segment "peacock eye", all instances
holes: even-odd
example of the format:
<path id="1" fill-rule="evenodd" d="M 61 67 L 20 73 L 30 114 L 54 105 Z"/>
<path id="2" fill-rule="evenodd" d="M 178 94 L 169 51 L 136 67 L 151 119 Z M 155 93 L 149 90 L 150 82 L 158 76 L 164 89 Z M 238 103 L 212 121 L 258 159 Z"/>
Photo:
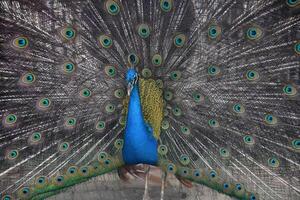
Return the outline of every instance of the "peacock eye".
<path id="1" fill-rule="evenodd" d="M 220 27 L 216 25 L 211 25 L 208 30 L 208 35 L 210 39 L 215 39 L 219 37 L 221 33 L 221 27 Z"/>
<path id="2" fill-rule="evenodd" d="M 180 156 L 180 160 L 179 158 L 181 164 L 187 166 L 185 165 L 189 165 L 190 161 L 190 158 L 185 154 L 184 154 Z"/>
<path id="3" fill-rule="evenodd" d="M 266 114 L 264 119 L 266 124 L 270 125 L 274 125 L 277 124 L 277 120 L 278 121 L 276 117 L 270 114 L 267 114 L 267 116 Z"/>
<path id="4" fill-rule="evenodd" d="M 75 120 L 73 119 L 69 119 L 67 123 L 69 124 L 67 125 L 74 125 L 75 124 Z"/>
<path id="5" fill-rule="evenodd" d="M 23 49 L 27 48 L 29 44 L 28 39 L 29 38 L 25 37 L 21 36 L 23 37 L 18 37 L 13 40 L 13 46 L 19 49 Z"/>
<path id="6" fill-rule="evenodd" d="M 80 92 L 80 96 L 84 98 L 86 98 L 90 97 L 92 93 L 91 92 L 89 89 L 85 88 L 86 89 L 82 89 Z"/>
<path id="7" fill-rule="evenodd" d="M 229 184 L 228 183 L 224 183 L 223 185 L 223 189 L 225 189 L 225 190 L 229 188 Z"/>
<path id="8" fill-rule="evenodd" d="M 65 73 L 70 74 L 73 72 L 74 72 L 75 68 L 75 65 L 73 63 L 69 62 L 68 62 L 63 65 L 63 69 Z"/>
<path id="9" fill-rule="evenodd" d="M 86 175 L 87 175 L 89 171 L 88 167 L 84 166 L 85 167 L 81 167 L 80 170 L 81 174 Z"/>
<path id="10" fill-rule="evenodd" d="M 69 148 L 69 143 L 68 142 L 64 142 L 59 145 L 59 150 L 62 152 L 64 152 L 68 150 Z"/>
<path id="11" fill-rule="evenodd" d="M 162 10 L 162 11 L 167 12 L 171 11 L 171 10 L 173 6 L 173 1 L 171 0 L 161 0 L 160 2 L 160 6 Z"/>
<path id="12" fill-rule="evenodd" d="M 105 108 L 106 112 L 109 113 L 113 113 L 115 110 L 115 106 L 113 104 L 109 103 L 105 106 Z"/>
<path id="13" fill-rule="evenodd" d="M 208 74 L 212 76 L 218 75 L 220 72 L 221 71 L 219 67 L 215 66 L 210 66 L 208 69 Z"/>
<path id="14" fill-rule="evenodd" d="M 215 128 L 219 127 L 219 122 L 218 121 L 214 119 L 210 119 L 208 123 L 210 127 Z"/>
<path id="15" fill-rule="evenodd" d="M 233 111 L 237 114 L 243 114 L 245 111 L 245 109 L 243 105 L 241 104 L 234 104 L 233 107 Z"/>
<path id="16" fill-rule="evenodd" d="M 4 195 L 2 198 L 2 200 L 12 200 L 12 197 L 9 195 Z"/>
<path id="17" fill-rule="evenodd" d="M 17 158 L 19 154 L 18 150 L 14 150 L 16 149 L 9 151 L 7 155 L 7 157 L 9 160 L 13 160 Z"/>
<path id="18" fill-rule="evenodd" d="M 39 176 L 36 180 L 36 184 L 41 185 L 45 184 L 46 180 L 46 177 L 42 176 L 40 178 Z"/>
<path id="19" fill-rule="evenodd" d="M 70 27 L 65 27 L 67 28 L 63 28 L 61 31 L 61 35 L 63 36 L 63 38 L 69 41 L 74 39 L 76 36 L 76 32 L 74 28 Z"/>
<path id="20" fill-rule="evenodd" d="M 181 128 L 180 129 L 183 134 L 188 135 L 190 134 L 190 129 L 189 128 L 185 126 L 181 126 Z"/>
<path id="21" fill-rule="evenodd" d="M 20 190 L 22 196 L 28 196 L 30 193 L 30 189 L 27 187 L 25 187 Z"/>
<path id="22" fill-rule="evenodd" d="M 159 54 L 155 54 L 152 58 L 152 63 L 153 65 L 159 67 L 157 66 L 161 66 L 162 62 L 162 56 Z"/>
<path id="23" fill-rule="evenodd" d="M 120 89 L 116 89 L 118 90 L 115 90 L 114 95 L 116 98 L 122 98 L 126 95 L 125 94 L 124 90 Z"/>
<path id="24" fill-rule="evenodd" d="M 300 54 L 300 41 L 296 43 L 294 47 L 295 52 L 298 54 Z"/>
<path id="25" fill-rule="evenodd" d="M 184 177 L 188 176 L 190 173 L 190 169 L 185 167 L 184 167 L 180 169 L 180 175 Z"/>
<path id="26" fill-rule="evenodd" d="M 34 74 L 32 73 L 28 73 L 24 74 L 21 78 L 22 83 L 26 85 L 30 85 L 34 83 L 36 79 Z"/>
<path id="27" fill-rule="evenodd" d="M 76 124 L 76 119 L 74 118 L 67 118 L 65 122 L 65 125 L 69 128 L 73 128 Z"/>
<path id="28" fill-rule="evenodd" d="M 186 41 L 186 36 L 183 34 L 179 34 L 175 36 L 174 39 L 174 45 L 179 48 L 183 47 Z"/>
<path id="29" fill-rule="evenodd" d="M 177 116 L 178 117 L 182 115 L 182 113 L 181 109 L 177 106 L 173 108 L 172 111 L 173 115 Z"/>
<path id="30" fill-rule="evenodd" d="M 69 174 L 75 174 L 77 172 L 77 168 L 74 166 L 70 166 L 72 167 L 69 167 L 67 171 L 68 171 Z"/>
<path id="31" fill-rule="evenodd" d="M 148 25 L 146 24 L 140 24 L 138 28 L 138 33 L 140 37 L 145 39 L 145 38 L 149 37 L 150 33 L 150 29 Z"/>
<path id="32" fill-rule="evenodd" d="M 164 84 L 162 80 L 160 79 L 158 79 L 155 81 L 158 88 L 163 89 Z"/>
<path id="33" fill-rule="evenodd" d="M 199 169 L 195 169 L 193 173 L 193 175 L 195 178 L 199 178 L 201 175 L 201 173 Z"/>
<path id="34" fill-rule="evenodd" d="M 177 81 L 181 78 L 181 72 L 179 71 L 174 71 L 170 73 L 170 77 L 172 79 L 170 80 Z"/>
<path id="35" fill-rule="evenodd" d="M 211 178 L 216 178 L 217 177 L 217 173 L 213 170 L 212 170 L 209 175 L 210 175 Z"/>
<path id="36" fill-rule="evenodd" d="M 106 66 L 105 68 L 105 72 L 108 76 L 112 78 L 115 77 L 116 73 L 116 70 L 114 66 Z"/>
<path id="37" fill-rule="evenodd" d="M 101 162 L 103 162 L 108 158 L 108 154 L 105 152 L 100 152 L 98 156 L 98 160 Z"/>
<path id="38" fill-rule="evenodd" d="M 285 94 L 289 96 L 293 96 L 297 94 L 297 90 L 296 89 L 293 85 L 289 84 L 287 85 L 285 85 L 283 89 L 284 93 Z"/>
<path id="39" fill-rule="evenodd" d="M 104 162 L 105 165 L 109 166 L 111 164 L 111 160 L 110 159 L 106 159 Z"/>
<path id="40" fill-rule="evenodd" d="M 170 126 L 169 121 L 165 120 L 163 120 L 162 123 L 161 127 L 163 130 L 167 130 Z"/>
<path id="41" fill-rule="evenodd" d="M 106 48 L 110 48 L 112 46 L 113 42 L 112 40 L 109 36 L 105 35 L 101 35 L 99 38 L 99 42 L 101 47 Z"/>
<path id="42" fill-rule="evenodd" d="M 166 145 L 159 145 L 158 149 L 158 153 L 161 155 L 166 155 L 168 153 L 168 149 Z"/>
<path id="43" fill-rule="evenodd" d="M 149 68 L 145 68 L 142 70 L 142 74 L 144 78 L 150 78 L 152 75 L 152 73 L 150 69 Z"/>
<path id="44" fill-rule="evenodd" d="M 126 123 L 126 117 L 125 116 L 121 116 L 119 120 L 119 122 L 123 127 Z"/>
<path id="45" fill-rule="evenodd" d="M 239 191 L 242 190 L 242 185 L 240 184 L 236 184 L 235 189 Z"/>
<path id="46" fill-rule="evenodd" d="M 43 179 L 39 179 L 38 183 L 39 181 L 39 183 L 43 183 Z"/>
<path id="47" fill-rule="evenodd" d="M 17 116 L 14 114 L 8 114 L 5 118 L 5 124 L 10 125 L 12 125 L 16 123 L 17 121 Z"/>
<path id="48" fill-rule="evenodd" d="M 117 15 L 120 11 L 120 7 L 119 7 L 118 3 L 112 0 L 108 0 L 106 3 L 106 10 L 107 10 L 109 14 L 113 15 Z"/>
<path id="49" fill-rule="evenodd" d="M 31 135 L 30 140 L 32 143 L 36 143 L 40 141 L 42 137 L 40 132 L 35 132 Z"/>
<path id="50" fill-rule="evenodd" d="M 138 64 L 139 62 L 139 57 L 134 53 L 132 53 L 128 55 L 128 61 L 130 65 L 134 66 Z"/>
<path id="51" fill-rule="evenodd" d="M 268 164 L 270 167 L 277 168 L 278 167 L 280 163 L 278 159 L 274 157 L 273 158 L 269 158 L 268 160 Z"/>
<path id="52" fill-rule="evenodd" d="M 201 93 L 197 92 L 195 92 L 192 94 L 194 102 L 199 103 L 204 101 L 204 97 Z"/>
<path id="53" fill-rule="evenodd" d="M 243 140 L 245 144 L 249 145 L 253 145 L 255 143 L 253 137 L 249 135 L 247 135 L 243 137 Z"/>
<path id="54" fill-rule="evenodd" d="M 297 7 L 295 6 L 300 5 L 300 1 L 298 0 L 286 0 L 287 5 L 291 7 Z"/>
<path id="55" fill-rule="evenodd" d="M 256 200 L 256 196 L 253 194 L 250 195 L 250 200 Z"/>
<path id="56" fill-rule="evenodd" d="M 292 142 L 292 147 L 296 150 L 300 150 L 300 139 L 294 139 Z"/>
<path id="57" fill-rule="evenodd" d="M 260 28 L 256 27 L 251 27 L 247 30 L 247 34 L 246 34 L 248 39 L 251 40 L 257 40 L 261 38 L 262 34 L 262 30 Z"/>
<path id="58" fill-rule="evenodd" d="M 64 176 L 60 176 L 56 177 L 55 181 L 56 179 L 56 183 L 60 184 L 63 183 L 64 179 Z"/>
<path id="59" fill-rule="evenodd" d="M 165 90 L 164 95 L 165 100 L 169 101 L 172 100 L 173 96 L 173 93 L 170 91 L 166 91 Z"/>
<path id="60" fill-rule="evenodd" d="M 38 102 L 38 107 L 40 110 L 44 110 L 50 107 L 51 103 L 50 99 L 48 98 L 41 98 Z"/>
<path id="61" fill-rule="evenodd" d="M 226 158 L 228 158 L 230 155 L 229 149 L 228 151 L 226 148 L 220 148 L 219 152 L 221 157 Z"/>
<path id="62" fill-rule="evenodd" d="M 259 79 L 259 73 L 253 70 L 249 70 L 248 72 L 247 70 L 246 77 L 249 81 L 255 81 Z"/>
<path id="63" fill-rule="evenodd" d="M 167 172 L 170 173 L 175 173 L 176 171 L 176 167 L 173 163 L 169 163 L 167 166 Z"/>
<path id="64" fill-rule="evenodd" d="M 122 139 L 117 139 L 114 144 L 114 146 L 118 149 L 122 149 L 123 148 L 124 140 Z"/>

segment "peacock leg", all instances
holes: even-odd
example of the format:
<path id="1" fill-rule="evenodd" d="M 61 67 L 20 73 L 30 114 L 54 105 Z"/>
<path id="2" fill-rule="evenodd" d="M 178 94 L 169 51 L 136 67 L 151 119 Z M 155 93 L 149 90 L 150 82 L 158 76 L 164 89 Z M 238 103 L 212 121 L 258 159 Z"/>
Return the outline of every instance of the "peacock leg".
<path id="1" fill-rule="evenodd" d="M 150 200 L 149 191 L 149 175 L 150 167 L 151 166 L 147 165 L 146 166 L 145 175 L 146 173 L 145 182 L 145 188 L 143 198 L 143 200 Z"/>
<path id="2" fill-rule="evenodd" d="M 167 177 L 167 173 L 162 171 L 161 180 L 161 196 L 160 200 L 163 200 L 164 198 L 164 193 L 166 182 Z"/>

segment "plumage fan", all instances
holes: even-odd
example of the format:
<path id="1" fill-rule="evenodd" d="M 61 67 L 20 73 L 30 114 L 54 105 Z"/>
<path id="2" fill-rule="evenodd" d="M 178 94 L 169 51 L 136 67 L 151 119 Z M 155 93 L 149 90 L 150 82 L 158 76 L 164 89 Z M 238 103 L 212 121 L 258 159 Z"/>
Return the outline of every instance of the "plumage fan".
<path id="1" fill-rule="evenodd" d="M 1 14 L 0 19 L 0 119 L 0 191 L 2 200 L 21 199 L 42 199 L 57 194 L 61 190 L 103 174 L 118 170 L 121 177 L 128 165 L 145 164 L 159 166 L 165 173 L 162 177 L 163 182 L 172 173 L 186 186 L 192 182 L 205 185 L 221 193 L 240 199 L 300 199 L 300 106 L 299 102 L 300 50 L 300 0 L 294 0 L 152 0 L 89 0 L 85 1 L 51 0 L 1 0 L 0 5 Z"/>

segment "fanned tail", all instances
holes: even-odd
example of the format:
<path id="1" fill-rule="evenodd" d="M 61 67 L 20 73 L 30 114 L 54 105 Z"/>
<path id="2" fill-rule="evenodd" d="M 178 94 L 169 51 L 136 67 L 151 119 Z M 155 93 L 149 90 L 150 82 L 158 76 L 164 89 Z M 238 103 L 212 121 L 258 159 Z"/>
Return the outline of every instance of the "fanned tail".
<path id="1" fill-rule="evenodd" d="M 169 0 L 132 1 L 116 0 L 100 1 L 96 0 L 80 1 L 49 0 L 44 1 L 6 0 L 0 2 L 0 40 L 1 44 L 0 55 L 0 117 L 2 121 L 0 128 L 0 190 L 2 198 L 43 199 L 57 193 L 63 189 L 85 181 L 93 177 L 119 169 L 124 166 L 121 153 L 127 105 L 125 75 L 128 68 L 135 68 L 149 85 L 142 86 L 145 100 L 154 80 L 157 87 L 154 91 L 163 91 L 164 105 L 164 116 L 160 130 L 155 126 L 155 136 L 159 142 L 158 153 L 160 157 L 158 165 L 166 172 L 175 174 L 182 183 L 188 186 L 191 181 L 205 185 L 222 193 L 241 199 L 296 199 L 300 197 L 299 170 L 299 133 L 300 122 L 299 117 L 300 31 L 299 1 L 273 0 L 268 1 L 204 0 L 191 0 L 187 1 Z M 156 123 L 160 115 L 150 112 L 145 116 Z"/>

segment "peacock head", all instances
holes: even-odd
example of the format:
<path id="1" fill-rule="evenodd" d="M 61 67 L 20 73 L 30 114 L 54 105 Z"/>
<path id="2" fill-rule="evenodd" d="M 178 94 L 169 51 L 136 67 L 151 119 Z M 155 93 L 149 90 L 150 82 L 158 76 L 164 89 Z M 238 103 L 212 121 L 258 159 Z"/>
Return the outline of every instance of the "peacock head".
<path id="1" fill-rule="evenodd" d="M 126 74 L 127 88 L 128 95 L 129 97 L 132 90 L 134 85 L 137 84 L 138 80 L 138 74 L 136 70 L 132 68 L 128 69 Z"/>

